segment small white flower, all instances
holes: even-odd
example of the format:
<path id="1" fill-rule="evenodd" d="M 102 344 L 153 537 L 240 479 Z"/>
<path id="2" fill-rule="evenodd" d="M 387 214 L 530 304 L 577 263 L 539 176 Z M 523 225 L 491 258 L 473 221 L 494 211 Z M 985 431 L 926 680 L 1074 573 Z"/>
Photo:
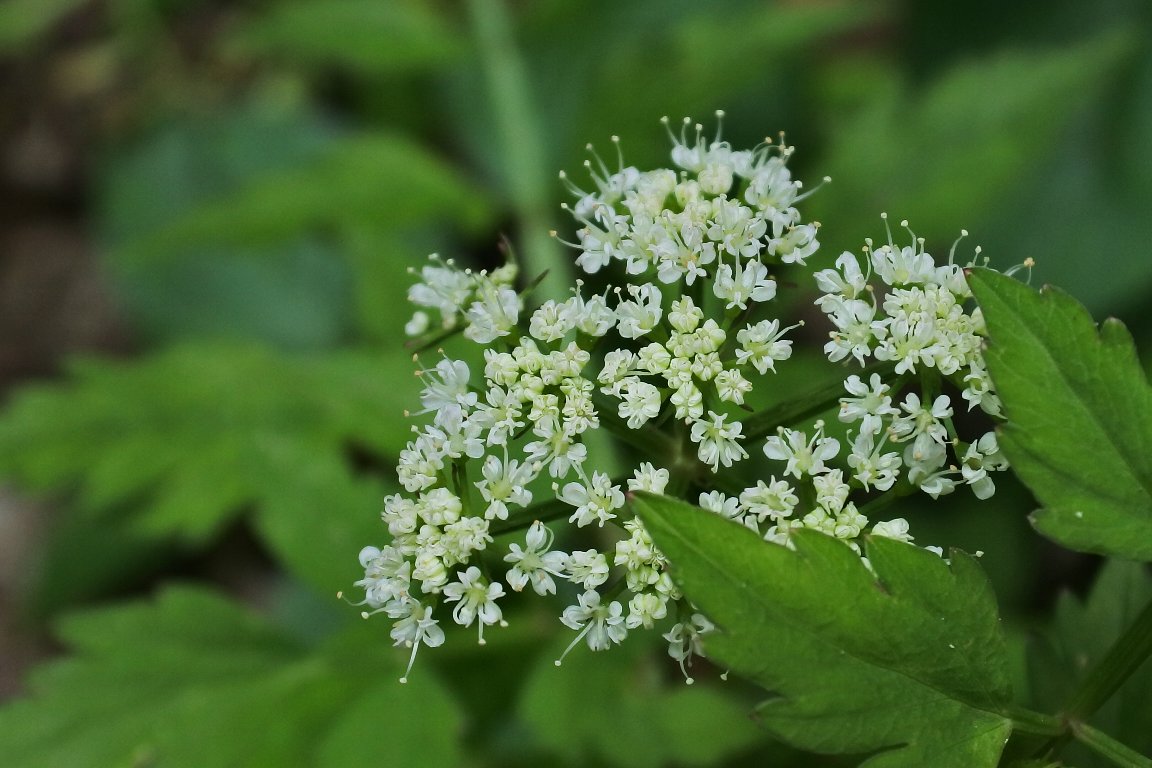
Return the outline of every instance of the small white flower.
<path id="1" fill-rule="evenodd" d="M 874 525 L 871 531 L 873 535 L 889 538 L 908 543 L 913 542 L 913 537 L 908 533 L 909 529 L 908 522 L 902 518 L 897 518 L 887 521 L 878 522 Z"/>
<path id="2" fill-rule="evenodd" d="M 478 293 L 478 300 L 472 303 L 465 314 L 468 324 L 464 332 L 465 337 L 479 344 L 488 344 L 500 337 L 508 335 L 511 329 L 516 325 L 521 307 L 520 298 L 515 291 L 507 287 L 492 287 L 486 286 Z"/>
<path id="3" fill-rule="evenodd" d="M 713 290 L 716 297 L 725 301 L 727 309 L 746 309 L 748 301 L 763 302 L 771 301 L 776 295 L 776 282 L 769 278 L 766 266 L 762 262 L 749 260 L 742 265 L 738 261 L 734 266 L 727 263 L 720 264 L 714 279 Z"/>
<path id="4" fill-rule="evenodd" d="M 649 462 L 644 462 L 635 470 L 633 478 L 628 480 L 628 491 L 645 491 L 656 494 L 662 494 L 670 478 L 669 470 L 662 468 L 657 469 Z"/>
<path id="5" fill-rule="evenodd" d="M 694 655 L 703 657 L 701 638 L 711 632 L 715 630 L 715 626 L 701 614 L 696 613 L 691 616 L 689 620 L 676 623 L 669 632 L 665 633 L 662 637 L 669 642 L 668 654 L 678 662 L 687 683 L 691 684 L 694 679 L 688 675 L 686 667 L 691 666 L 691 659 Z"/>
<path id="6" fill-rule="evenodd" d="M 438 621 L 432 618 L 433 607 L 422 605 L 419 601 L 410 598 L 399 603 L 395 611 L 390 611 L 389 615 L 398 619 L 394 624 L 390 634 L 396 645 L 403 645 L 413 649 L 404 675 L 400 679 L 400 683 L 406 683 L 418 650 L 421 644 L 431 647 L 439 647 L 445 640 L 443 631 L 438 625 Z"/>
<path id="7" fill-rule="evenodd" d="M 556 588 L 553 576 L 562 577 L 568 560 L 568 555 L 562 551 L 550 550 L 554 537 L 551 531 L 539 521 L 535 521 L 527 532 L 525 546 L 523 550 L 515 543 L 509 544 L 509 552 L 503 559 L 514 566 L 506 573 L 506 580 L 513 590 L 519 592 L 530 582 L 534 591 L 539 595 L 555 594 Z"/>
<path id="8" fill-rule="evenodd" d="M 815 423 L 815 432 L 810 441 L 804 432 L 782 427 L 778 428 L 778 435 L 769 437 L 765 442 L 764 453 L 770 459 L 788 462 L 784 474 L 800 478 L 804 475 L 816 475 L 826 470 L 825 462 L 833 458 L 839 453 L 840 445 L 838 440 L 823 435 L 823 421 Z"/>
<path id="9" fill-rule="evenodd" d="M 634 301 L 621 301 L 616 308 L 618 334 L 625 338 L 638 338 L 652 331 L 660 321 L 662 315 L 660 290 L 650 283 L 641 285 L 629 285 L 628 290 Z"/>
<path id="10" fill-rule="evenodd" d="M 864 434 L 878 435 L 882 430 L 884 417 L 899 415 L 899 410 L 892 406 L 890 387 L 881 380 L 879 374 L 873 373 L 866 385 L 858 375 L 851 375 L 844 382 L 845 389 L 852 397 L 840 399 L 839 421 L 846 423 L 861 421 L 860 432 Z"/>
<path id="11" fill-rule="evenodd" d="M 556 498 L 577 508 L 569 520 L 580 527 L 595 523 L 602 528 L 606 521 L 616 517 L 613 511 L 623 506 L 625 499 L 619 487 L 612 484 L 609 476 L 601 472 L 594 472 L 590 480 L 586 479 L 581 482 L 571 482 L 565 485 Z"/>
<path id="12" fill-rule="evenodd" d="M 719 491 L 701 492 L 698 499 L 698 503 L 701 508 L 712 512 L 727 519 L 740 522 L 744 511 L 741 507 L 738 497 L 729 497 Z"/>
<path id="13" fill-rule="evenodd" d="M 740 495 L 740 502 L 747 510 L 748 515 L 762 521 L 769 519 L 776 520 L 791 516 L 799 500 L 794 488 L 784 480 L 777 480 L 772 476 L 770 484 L 758 479 L 756 486 L 745 489 Z"/>
<path id="14" fill-rule="evenodd" d="M 709 421 L 700 420 L 692 423 L 690 434 L 691 440 L 699 444 L 698 456 L 701 461 L 711 466 L 713 472 L 717 472 L 720 464 L 726 467 L 748 456 L 747 451 L 738 442 L 742 433 L 742 423 L 726 424 L 727 415 L 709 411 Z"/>
<path id="15" fill-rule="evenodd" d="M 741 364 L 751 364 L 759 373 L 764 374 L 769 370 L 774 370 L 775 362 L 789 359 L 792 353 L 792 341 L 781 339 L 790 328 L 781 329 L 779 321 L 770 321 L 766 320 L 740 330 L 737 334 L 737 340 L 741 346 L 736 352 L 737 361 Z"/>
<path id="16" fill-rule="evenodd" d="M 608 579 L 609 569 L 607 559 L 604 554 L 596 550 L 591 549 L 580 551 L 575 551 L 569 555 L 566 567 L 571 582 L 580 584 L 586 589 L 592 589 L 604 583 Z"/>
<path id="17" fill-rule="evenodd" d="M 897 478 L 902 463 L 899 454 L 895 452 L 881 453 L 886 441 L 882 438 L 879 445 L 875 444 L 874 436 L 870 433 L 861 431 L 854 440 L 851 451 L 847 459 L 848 463 L 855 471 L 854 477 L 867 489 L 875 488 L 882 491 L 890 490 Z"/>
<path id="18" fill-rule="evenodd" d="M 642 628 L 647 629 L 653 628 L 656 622 L 664 619 L 667 615 L 667 609 L 668 597 L 657 593 L 647 592 L 634 595 L 628 605 L 628 615 L 625 621 L 626 627 L 630 629 Z"/>
<path id="19" fill-rule="evenodd" d="M 626 419 L 628 427 L 632 429 L 638 429 L 651 419 L 659 414 L 662 403 L 659 390 L 654 386 L 635 377 L 627 377 L 619 385 L 621 400 L 618 410 L 620 417 Z"/>
<path id="20" fill-rule="evenodd" d="M 482 634 L 484 626 L 502 622 L 502 612 L 495 600 L 505 595 L 502 585 L 497 582 L 488 583 L 481 575 L 479 568 L 471 566 L 464 573 L 458 574 L 458 580 L 444 587 L 443 592 L 446 602 L 456 602 L 453 612 L 453 618 L 456 623 L 465 627 L 471 626 L 474 621 L 479 620 L 479 644 L 486 644 Z"/>
<path id="21" fill-rule="evenodd" d="M 555 663 L 558 667 L 566 655 L 581 639 L 585 639 L 588 646 L 592 651 L 607 650 L 612 644 L 622 642 L 627 634 L 627 628 L 624 622 L 623 609 L 619 601 L 613 601 L 607 605 L 602 605 L 600 594 L 593 590 L 588 590 L 579 596 L 577 605 L 567 607 L 561 617 L 562 624 L 572 629 L 581 631 Z"/>

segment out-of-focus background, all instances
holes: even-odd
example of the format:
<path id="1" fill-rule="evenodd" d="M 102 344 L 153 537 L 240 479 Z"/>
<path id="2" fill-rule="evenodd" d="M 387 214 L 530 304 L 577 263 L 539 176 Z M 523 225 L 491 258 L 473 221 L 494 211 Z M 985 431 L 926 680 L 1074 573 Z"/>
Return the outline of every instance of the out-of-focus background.
<path id="1" fill-rule="evenodd" d="M 1098 316 L 1119 315 L 1144 345 L 1152 333 L 1152 6 L 1141 0 L 1002 2 L 811 0 L 766 1 L 596 0 L 4 0 L 0 14 L 0 699 L 0 751 L 5 765 L 402 765 L 626 764 L 821 765 L 774 745 L 743 716 L 756 696 L 738 685 L 685 687 L 641 646 L 554 668 L 556 611 L 525 608 L 536 620 L 490 648 L 425 652 L 408 688 L 394 683 L 404 660 L 390 646 L 387 621 L 366 622 L 332 596 L 360 576 L 355 554 L 384 535 L 376 513 L 395 480 L 390 466 L 409 435 L 402 409 L 414 403 L 410 355 L 402 346 L 407 270 L 433 251 L 478 265 L 495 263 L 505 236 L 532 270 L 572 259 L 547 232 L 570 232 L 558 169 L 580 181 L 588 141 L 614 166 L 617 134 L 628 165 L 667 165 L 669 144 L 658 119 L 692 116 L 714 131 L 714 111 L 724 109 L 723 137 L 742 148 L 785 130 L 801 179 L 834 179 L 807 202 L 806 217 L 822 221 L 823 260 L 883 234 L 880 211 L 908 221 L 941 254 L 964 228 L 999 268 L 1036 259 L 1033 281 L 1065 286 Z M 912 520 L 923 540 L 980 549 L 1012 626 L 1037 627 L 1062 586 L 1081 587 L 1093 564 L 1045 546 L 1023 521 L 1032 501 L 1009 486 L 990 505 L 950 504 Z"/>

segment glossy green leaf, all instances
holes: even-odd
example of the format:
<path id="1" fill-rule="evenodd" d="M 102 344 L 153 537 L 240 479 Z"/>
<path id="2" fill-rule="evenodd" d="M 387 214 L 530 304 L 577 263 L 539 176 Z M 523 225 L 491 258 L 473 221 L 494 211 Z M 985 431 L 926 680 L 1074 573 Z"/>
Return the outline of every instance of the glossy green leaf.
<path id="1" fill-rule="evenodd" d="M 390 460 L 410 438 L 404 406 L 417 401 L 409 357 L 352 352 L 313 357 L 285 357 L 254 346 L 201 344 L 180 347 L 136 363 L 89 362 L 76 366 L 73 382 L 23 390 L 0 419 L 0 474 L 31 488 L 52 491 L 75 486 L 82 507 L 151 536 L 174 536 L 200 543 L 233 517 L 253 507 L 270 544 L 298 574 L 328 595 L 357 576 L 355 552 L 381 534 L 375 512 L 386 489 L 380 480 L 353 474 L 349 460 L 354 451 L 381 463 L 376 477 L 391 478 Z"/>
<path id="2" fill-rule="evenodd" d="M 459 35 L 431 3 L 414 0 L 392 0 L 382 3 L 377 0 L 298 0 L 273 5 L 267 12 L 243 25 L 228 42 L 245 53 L 271 56 L 292 63 L 344 66 L 359 72 L 377 74 L 425 68 L 449 61 L 463 51 L 465 46 Z"/>
<path id="3" fill-rule="evenodd" d="M 870 768 L 995 766 L 1013 725 L 1006 711 L 1010 696 L 1006 652 L 993 594 L 973 558 L 954 551 L 950 563 L 925 550 L 876 536 L 866 546 L 874 574 L 846 544 L 816 532 L 801 530 L 794 535 L 795 550 L 765 542 L 748 529 L 676 500 L 638 493 L 634 505 L 656 542 L 673 563 L 674 576 L 694 603 L 722 629 L 705 643 L 707 652 L 721 665 L 755 681 L 772 694 L 757 713 L 768 730 L 793 746 L 820 753 L 875 754 L 862 763 Z"/>
<path id="4" fill-rule="evenodd" d="M 635 768 L 668 765 L 707 765 L 765 739 L 763 733 L 752 722 L 744 708 L 721 690 L 704 685 L 688 685 L 676 678 L 670 679 L 655 664 L 652 646 L 633 640 L 606 653 L 593 653 L 581 644 L 568 655 L 559 669 L 552 662 L 572 639 L 566 635 L 562 642 L 539 660 L 523 691 L 518 712 L 543 746 L 585 764 L 607 763 Z M 665 657 L 661 659 L 674 668 L 674 663 Z"/>
<path id="5" fill-rule="evenodd" d="M 986 357 L 989 372 L 1002 399 L 1008 422 L 1000 431 L 1000 443 L 1014 470 L 1044 506 L 1032 518 L 1037 531 L 1072 549 L 1147 561 L 1152 559 L 1152 393 L 1138 359 L 1131 336 L 1121 322 L 1111 318 L 1097 327 L 1084 307 L 1061 290 L 1045 286 L 1039 293 L 1018 281 L 984 270 L 974 270 L 970 282 L 985 316 L 989 336 Z"/>
<path id="6" fill-rule="evenodd" d="M 31 695 L 0 709 L 0 750 L 5 764 L 27 768 L 104 768 L 118 764 L 206 768 L 233 766 L 335 766 L 356 764 L 386 743 L 389 759 L 405 765 L 455 766 L 460 758 L 455 735 L 460 719 L 450 699 L 429 675 L 404 686 L 397 683 L 399 658 L 378 648 L 379 639 L 358 632 L 336 638 L 314 651 L 287 637 L 270 624 L 213 593 L 173 587 L 154 600 L 72 617 L 61 623 L 60 633 L 75 655 L 40 668 L 31 681 Z"/>

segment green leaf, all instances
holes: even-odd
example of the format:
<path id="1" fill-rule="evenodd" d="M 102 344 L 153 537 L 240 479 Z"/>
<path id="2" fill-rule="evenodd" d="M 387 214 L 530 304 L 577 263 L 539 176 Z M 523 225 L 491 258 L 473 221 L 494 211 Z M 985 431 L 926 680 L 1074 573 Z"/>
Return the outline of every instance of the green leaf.
<path id="1" fill-rule="evenodd" d="M 350 766 L 384 745 L 397 765 L 454 766 L 460 758 L 454 734 L 460 719 L 450 699 L 431 677 L 421 677 L 406 687 L 397 682 L 396 656 L 379 652 L 380 638 L 359 632 L 336 638 L 313 651 L 288 638 L 272 625 L 215 595 L 187 588 L 171 588 L 149 603 L 139 603 L 72 617 L 61 624 L 60 633 L 75 655 L 38 669 L 31 682 L 31 696 L 0 708 L 0 750 L 6 765 L 91 768 L 121 765 L 194 766 L 198 768 L 259 765 L 296 766 Z"/>
<path id="2" fill-rule="evenodd" d="M 167 341 L 190 337 L 258 338 L 292 349 L 330 347 L 347 335 L 352 278 L 337 244 L 314 237 L 257 248 L 215 247 L 179 244 L 143 263 L 130 257 L 130 245 L 178 221 L 211 201 L 234 193 L 268 175 L 274 175 L 320 158 L 338 137 L 334 128 L 315 111 L 253 101 L 155 128 L 103 162 L 96 177 L 96 227 L 120 304 L 146 341 Z"/>
<path id="3" fill-rule="evenodd" d="M 450 61 L 465 49 L 463 41 L 432 4 L 413 0 L 392 0 L 384 4 L 377 0 L 308 0 L 276 4 L 261 16 L 246 23 L 234 34 L 231 45 L 246 53 L 278 57 L 296 63 L 345 66 L 356 71 L 378 74 L 426 68 Z"/>
<path id="4" fill-rule="evenodd" d="M 553 662 L 572 639 L 568 636 L 540 660 L 524 688 L 518 711 L 542 745 L 581 764 L 594 764 L 602 760 L 632 767 L 670 765 L 707 765 L 759 742 L 764 738 L 735 699 L 705 685 L 687 686 L 680 679 L 670 683 L 653 662 L 652 646 L 632 641 L 607 653 L 592 653 L 581 645 L 571 652 L 558 669 Z"/>
<path id="5" fill-rule="evenodd" d="M 155 231 L 123 245 L 116 257 L 129 262 L 149 260 L 191 245 L 266 245 L 328 229 L 359 227 L 402 229 L 423 221 L 446 217 L 466 227 L 476 228 L 485 223 L 492 212 L 487 198 L 454 169 L 425 149 L 401 136 L 379 134 L 345 138 L 315 159 L 294 168 L 262 174 L 237 190 L 210 200 Z"/>
<path id="6" fill-rule="evenodd" d="M 45 492 L 76 486 L 83 508 L 151 536 L 176 536 L 198 544 L 252 504 L 270 544 L 300 576 L 329 594 L 356 577 L 355 552 L 381 534 L 374 514 L 386 489 L 380 480 L 352 474 L 347 457 L 352 448 L 380 463 L 380 475 L 391 477 L 390 460 L 410 437 L 403 406 L 416 402 L 416 382 L 408 356 L 347 352 L 311 357 L 286 357 L 252 345 L 184 345 L 136 363 L 88 362 L 74 366 L 74 381 L 21 391 L 0 420 L 0 474 Z"/>
<path id="7" fill-rule="evenodd" d="M 1152 577 L 1142 565 L 1113 559 L 1105 563 L 1086 599 L 1082 600 L 1066 593 L 1059 598 L 1051 625 L 1033 644 L 1030 654 L 1031 700 L 1049 707 L 1068 703 L 1093 668 L 1099 663 L 1152 599 Z M 1152 719 L 1152 664 L 1144 663 L 1090 719 L 1091 724 L 1140 752 L 1152 754 L 1152 732 L 1147 728 Z M 1068 755 L 1071 764 L 1085 768 L 1109 765 L 1097 756 L 1082 750 Z"/>
<path id="8" fill-rule="evenodd" d="M 970 281 L 988 326 L 989 340 L 985 356 L 990 374 L 1002 399 L 1008 422 L 1000 431 L 1000 443 L 1014 470 L 1044 506 L 1031 517 L 1038 532 L 1069 548 L 1144 561 L 1152 560 L 1152 394 L 1137 357 L 1131 336 L 1121 322 L 1109 318 L 1098 329 L 1087 311 L 1067 293 L 1047 286 L 1038 293 L 1016 280 L 984 270 L 974 270 Z"/>
<path id="9" fill-rule="evenodd" d="M 795 550 L 768 543 L 743 527 L 674 499 L 638 494 L 634 505 L 658 546 L 666 553 L 687 596 L 722 629 L 704 647 L 718 663 L 757 682 L 773 694 L 757 713 L 767 729 L 794 746 L 819 753 L 879 753 L 864 762 L 870 768 L 995 766 L 1013 726 L 1006 712 L 1010 695 L 1005 644 L 990 587 L 972 557 L 954 551 L 950 563 L 923 549 L 876 536 L 868 541 L 867 554 L 875 575 L 845 543 L 805 529 L 794 534 Z"/>

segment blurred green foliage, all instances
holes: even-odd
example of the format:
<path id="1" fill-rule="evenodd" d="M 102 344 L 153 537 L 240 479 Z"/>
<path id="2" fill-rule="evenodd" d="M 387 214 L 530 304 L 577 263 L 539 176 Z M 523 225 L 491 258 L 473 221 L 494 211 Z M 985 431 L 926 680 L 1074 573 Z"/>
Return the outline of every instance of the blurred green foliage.
<path id="1" fill-rule="evenodd" d="M 400 660 L 381 622 L 349 630 L 353 610 L 329 605 L 358 575 L 356 552 L 384 535 L 376 515 L 408 431 L 402 410 L 415 405 L 410 353 L 401 343 L 408 269 L 434 250 L 480 266 L 500 260 L 495 244 L 507 234 L 527 265 L 550 268 L 561 286 L 568 267 L 546 231 L 564 229 L 558 169 L 577 173 L 592 140 L 611 163 L 609 135 L 620 135 L 628 164 L 664 164 L 668 147 L 658 120 L 725 110 L 724 137 L 744 147 L 786 129 L 802 179 L 834 178 L 810 201 L 823 222 L 824 260 L 882 234 L 882 209 L 933 242 L 950 242 L 965 227 L 1000 268 L 1035 257 L 1037 280 L 1067 286 L 1096 313 L 1129 314 L 1139 344 L 1152 330 L 1139 310 L 1152 286 L 1152 216 L 1152 13 L 1138 0 L 1105 2 L 1085 16 L 1082 3 L 794 2 L 639 0 L 635 2 L 283 0 L 227 4 L 205 0 L 12 0 L 0 7 L 0 53 L 19 62 L 53 55 L 58 27 L 80 12 L 90 18 L 79 51 L 115 106 L 89 156 L 89 216 L 117 299 L 140 347 L 132 360 L 76 360 L 59 380 L 13 393 L 0 418 L 0 477 L 60 503 L 23 608 L 45 618 L 174 578 L 178 563 L 219 548 L 223 532 L 242 526 L 275 563 L 279 599 L 262 619 L 237 600 L 191 586 L 165 589 L 153 600 L 54 620 L 70 655 L 33 675 L 30 698 L 0 709 L 0 749 L 9 765 L 341 765 L 376 757 L 390 764 L 469 765 L 605 764 L 846 765 L 845 760 L 796 755 L 747 725 L 739 687 L 703 683 L 687 692 L 639 649 L 612 658 L 526 664 L 526 653 L 478 649 L 463 656 L 424 651 L 411 684 L 397 687 Z M 1037 561 L 1035 539 L 1020 533 L 1030 502 L 1008 493 L 976 517 L 954 507 L 937 512 L 968 547 L 990 537 L 988 570 L 1013 607 L 1026 612 Z M 1085 609 L 1063 602 L 1050 637 L 1058 650 L 1077 647 L 1075 610 L 1096 611 L 1109 592 L 1101 587 Z M 548 633 L 524 640 L 538 652 Z"/>

